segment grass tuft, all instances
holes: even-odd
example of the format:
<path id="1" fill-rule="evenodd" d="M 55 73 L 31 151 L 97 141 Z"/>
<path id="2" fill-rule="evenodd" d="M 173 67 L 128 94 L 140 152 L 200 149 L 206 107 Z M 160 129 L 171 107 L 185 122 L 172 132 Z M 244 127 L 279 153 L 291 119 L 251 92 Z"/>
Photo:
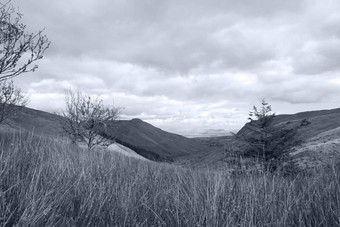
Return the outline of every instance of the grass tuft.
<path id="1" fill-rule="evenodd" d="M 0 226 L 170 226 L 340 226 L 340 168 L 336 167 L 321 169 L 312 173 L 286 177 L 279 174 L 245 174 L 232 176 L 223 171 L 202 171 L 186 169 L 165 164 L 146 162 L 104 150 L 91 152 L 70 145 L 60 140 L 54 140 L 28 133 L 15 134 L 2 133 L 0 140 Z"/>

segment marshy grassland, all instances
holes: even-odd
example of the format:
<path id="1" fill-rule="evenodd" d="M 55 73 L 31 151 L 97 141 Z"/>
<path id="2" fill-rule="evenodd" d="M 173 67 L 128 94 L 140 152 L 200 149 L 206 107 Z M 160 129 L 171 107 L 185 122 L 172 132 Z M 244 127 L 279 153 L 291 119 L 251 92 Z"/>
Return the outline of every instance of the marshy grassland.
<path id="1" fill-rule="evenodd" d="M 279 173 L 248 173 L 231 175 L 226 171 L 193 170 L 160 163 L 147 162 L 105 150 L 89 151 L 78 148 L 60 140 L 46 138 L 29 133 L 1 133 L 0 144 L 0 226 L 172 226 L 340 226 L 340 168 L 336 166 L 284 177 Z"/>

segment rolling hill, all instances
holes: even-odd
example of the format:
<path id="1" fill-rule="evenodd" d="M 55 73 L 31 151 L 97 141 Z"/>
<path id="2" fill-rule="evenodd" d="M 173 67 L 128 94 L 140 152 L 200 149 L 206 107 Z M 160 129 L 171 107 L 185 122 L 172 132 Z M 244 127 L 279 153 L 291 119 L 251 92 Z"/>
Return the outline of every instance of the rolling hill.
<path id="1" fill-rule="evenodd" d="M 332 162 L 339 162 L 340 158 L 340 108 L 327 110 L 310 111 L 293 114 L 287 114 L 277 115 L 273 123 L 274 127 L 285 128 L 293 127 L 300 124 L 303 120 L 307 120 L 309 124 L 298 129 L 296 137 L 301 143 L 291 149 L 290 155 L 294 161 L 299 167 L 304 168 L 314 167 Z M 242 144 L 231 137 L 221 137 L 219 138 L 214 138 L 213 142 L 218 143 L 223 143 L 227 151 L 232 152 L 242 152 Z M 224 157 L 220 152 L 212 152 L 205 157 L 201 157 L 199 160 L 193 161 L 194 165 L 199 166 L 209 163 L 222 164 L 221 161 Z M 238 131 L 237 135 L 245 135 L 254 133 L 249 123 L 247 123 Z M 200 160 L 205 160 L 203 164 Z"/>
<path id="2" fill-rule="evenodd" d="M 119 147 L 128 151 L 130 155 L 134 155 L 131 151 L 149 160 L 171 162 L 175 164 L 197 168 L 206 167 L 211 167 L 216 168 L 225 164 L 223 160 L 227 157 L 225 152 L 239 152 L 238 147 L 235 143 L 234 139 L 230 136 L 206 138 L 189 138 L 179 135 L 167 132 L 153 126 L 139 119 L 134 119 L 130 120 L 120 120 L 111 123 L 111 130 L 107 136 L 114 137 L 117 143 L 125 147 Z M 302 168 L 306 167 L 320 165 L 337 160 L 340 155 L 340 107 L 339 109 L 311 111 L 294 114 L 289 114 L 277 115 L 274 122 L 275 127 L 287 127 L 298 124 L 305 119 L 311 123 L 298 129 L 298 135 L 301 139 L 302 143 L 292 149 L 291 155 Z M 22 112 L 18 113 L 12 120 L 8 121 L 8 125 L 0 125 L 1 130 L 17 129 L 22 129 L 31 131 L 48 136 L 59 136 L 61 130 L 58 120 L 59 116 L 41 111 L 28 108 L 24 108 Z M 238 134 L 244 134 L 251 133 L 248 123 L 244 127 L 239 130 Z"/>
<path id="3" fill-rule="evenodd" d="M 167 132 L 155 127 L 154 126 L 139 119 L 134 119 L 130 120 L 113 122 L 111 126 L 111 132 L 110 136 L 113 136 L 118 143 L 130 148 L 143 156 L 152 160 L 165 161 L 169 161 L 171 162 L 179 159 L 182 157 L 193 155 L 211 150 L 211 149 L 207 144 L 200 141 L 172 133 Z"/>
<path id="4" fill-rule="evenodd" d="M 23 108 L 21 112 L 17 113 L 15 117 L 11 119 L 6 121 L 6 124 L 0 125 L 0 131 L 31 131 L 36 134 L 54 138 L 60 137 L 62 130 L 61 126 L 59 121 L 61 117 L 57 115 L 42 111 L 29 108 Z M 146 160 L 143 156 L 141 156 L 132 150 L 120 144 L 114 143 L 107 148 L 111 151 L 117 152 L 123 154 L 127 156 L 134 157 L 139 159 Z"/>
<path id="5" fill-rule="evenodd" d="M 11 129 L 18 130 L 25 130 L 32 131 L 38 134 L 43 134 L 49 136 L 59 136 L 61 132 L 61 128 L 58 120 L 61 118 L 57 115 L 46 112 L 25 107 L 12 118 L 7 120 L 4 125 L 0 125 L 0 128 L 3 130 Z"/>
<path id="6" fill-rule="evenodd" d="M 171 162 L 184 156 L 191 155 L 204 152 L 210 149 L 208 145 L 200 141 L 164 131 L 151 125 L 139 119 L 133 119 L 131 120 L 120 120 L 113 122 L 110 126 L 112 129 L 109 136 L 115 138 L 116 142 L 126 147 L 140 155 L 150 160 Z M 7 125 L 0 126 L 4 130 L 13 129 L 18 130 L 22 129 L 24 130 L 33 131 L 38 134 L 42 134 L 55 137 L 60 135 L 61 131 L 61 127 L 58 121 L 61 116 L 29 108 L 23 108 L 16 116 L 7 122 Z"/>

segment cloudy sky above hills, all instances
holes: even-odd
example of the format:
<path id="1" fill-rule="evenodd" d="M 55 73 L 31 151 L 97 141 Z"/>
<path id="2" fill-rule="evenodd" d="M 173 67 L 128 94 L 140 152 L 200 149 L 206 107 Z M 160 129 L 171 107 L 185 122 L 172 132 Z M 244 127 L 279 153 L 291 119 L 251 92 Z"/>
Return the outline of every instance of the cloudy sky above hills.
<path id="1" fill-rule="evenodd" d="M 39 69 L 34 73 L 20 76 L 15 80 L 30 96 L 30 107 L 53 112 L 63 106 L 64 98 L 63 91 L 68 88 L 79 89 L 89 94 L 99 94 L 107 102 L 123 107 L 122 119 L 140 118 L 166 130 L 175 132 L 190 131 L 203 131 L 207 129 L 221 129 L 232 130 L 240 128 L 247 120 L 247 115 L 253 104 L 257 104 L 264 96 L 271 103 L 274 110 L 279 113 L 291 113 L 308 110 L 340 107 L 340 1 L 336 0 L 319 1 L 315 0 L 208 0 L 170 0 L 166 1 L 152 0 L 63 0 L 53 1 L 31 0 L 12 0 L 12 5 L 18 7 L 29 30 L 34 31 L 46 27 L 45 31 L 52 43 L 43 60 L 39 62 Z"/>

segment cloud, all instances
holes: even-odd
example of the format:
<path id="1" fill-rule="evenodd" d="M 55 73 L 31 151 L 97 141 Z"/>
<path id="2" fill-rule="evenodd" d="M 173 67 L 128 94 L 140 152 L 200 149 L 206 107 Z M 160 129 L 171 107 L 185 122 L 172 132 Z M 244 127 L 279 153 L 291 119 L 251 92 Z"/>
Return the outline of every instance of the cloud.
<path id="1" fill-rule="evenodd" d="M 24 15 L 23 19 L 29 30 L 36 31 L 42 27 L 53 43 L 40 63 L 37 72 L 16 78 L 16 82 L 31 95 L 31 106 L 48 110 L 62 106 L 63 100 L 63 91 L 68 88 L 79 89 L 87 93 L 102 95 L 108 104 L 113 101 L 124 108 L 122 115 L 126 118 L 140 117 L 168 130 L 181 131 L 180 127 L 192 130 L 196 129 L 241 127 L 246 120 L 248 111 L 251 107 L 264 97 L 275 103 L 278 112 L 291 112 L 319 108 L 336 108 L 340 95 L 340 85 L 338 81 L 340 70 L 340 23 L 339 2 L 334 0 L 319 1 L 313 0 L 294 1 L 262 0 L 257 1 L 245 0 L 236 1 L 228 0 L 196 0 L 182 1 L 178 0 L 164 1 L 151 0 L 141 1 L 135 0 L 65 1 L 12 0 L 12 4 L 18 6 Z M 53 99 L 53 104 L 47 104 L 49 99 Z"/>
<path id="2" fill-rule="evenodd" d="M 245 26 L 255 19 L 274 16 L 278 13 L 298 8 L 291 0 L 284 3 L 280 1 L 242 1 L 238 3 L 231 1 L 213 1 L 208 3 L 204 1 L 188 1 L 184 4 L 180 1 L 173 1 L 169 3 L 159 3 L 159 1 L 102 1 L 98 3 L 91 1 L 82 2 L 76 1 L 67 2 L 61 1 L 49 3 L 32 0 L 21 4 L 32 12 L 27 19 L 27 24 L 34 24 L 38 21 L 44 21 L 44 26 L 53 43 L 48 55 L 68 55 L 80 57 L 88 57 L 110 59 L 114 61 L 126 62 L 145 67 L 151 67 L 161 70 L 183 73 L 187 73 L 194 69 L 219 67 L 223 69 L 228 68 L 244 68 L 253 67 L 274 56 L 272 51 L 261 41 L 261 37 L 252 37 Z M 45 9 L 40 14 L 35 13 L 37 7 Z"/>

